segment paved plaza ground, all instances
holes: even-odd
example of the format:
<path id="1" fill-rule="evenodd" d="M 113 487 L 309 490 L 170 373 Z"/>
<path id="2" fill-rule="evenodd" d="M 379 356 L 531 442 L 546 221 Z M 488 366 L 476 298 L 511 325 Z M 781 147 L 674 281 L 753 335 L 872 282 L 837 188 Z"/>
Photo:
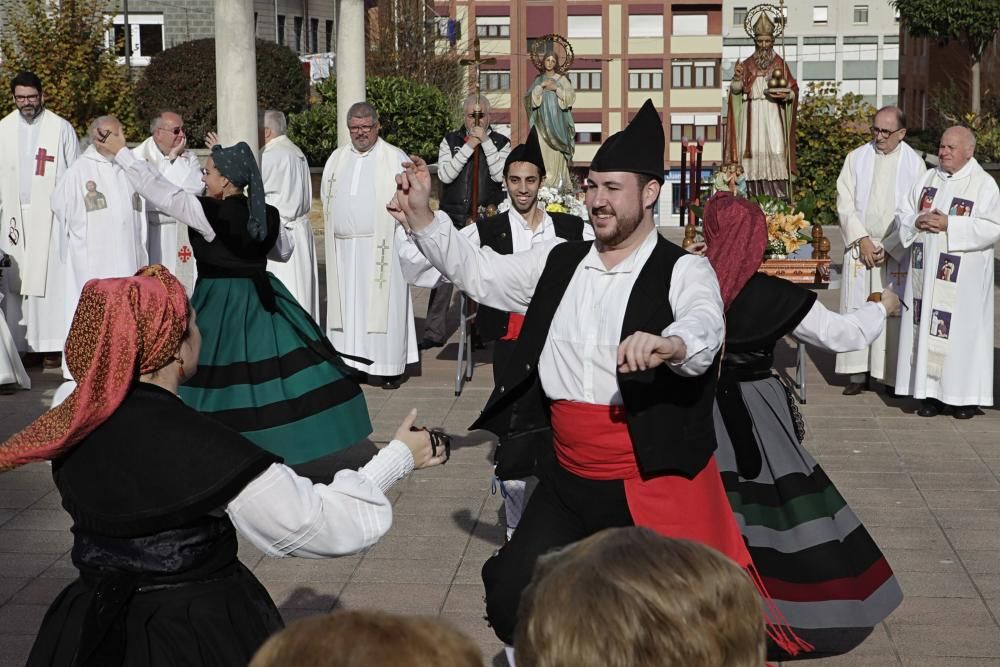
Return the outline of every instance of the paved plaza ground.
<path id="1" fill-rule="evenodd" d="M 801 407 L 808 426 L 807 445 L 882 546 L 907 596 L 902 605 L 864 644 L 848 656 L 811 662 L 823 666 L 976 667 L 1000 664 L 1000 412 L 991 409 L 964 423 L 946 415 L 924 420 L 914 415 L 915 401 L 871 393 L 846 398 L 840 392 L 847 379 L 833 375 L 833 356 L 811 350 L 808 367 L 808 404 Z M 391 490 L 396 516 L 391 530 L 369 553 L 334 560 L 270 559 L 242 543 L 240 557 L 263 581 L 287 620 L 340 608 L 372 608 L 401 613 L 439 615 L 456 624 L 482 647 L 485 664 L 502 665 L 501 647 L 484 621 L 480 567 L 502 541 L 499 496 L 490 495 L 491 436 L 466 430 L 487 400 L 492 381 L 491 367 L 480 357 L 474 378 L 458 398 L 454 396 L 455 338 L 447 347 L 424 353 L 422 367 L 398 391 L 365 390 L 374 426 L 373 442 L 387 441 L 411 406 L 419 409 L 419 421 L 458 434 L 452 460 L 445 466 L 417 472 Z M 62 510 L 46 464 L 35 464 L 0 476 L 0 665 L 22 665 L 47 606 L 76 573 L 69 560 L 69 516 Z M 58 371 L 32 372 L 33 390 L 0 399 L 0 440 L 20 428 L 44 410 L 60 380 Z M 334 459 L 312 464 L 308 473 L 328 479 L 338 467 L 361 464 L 375 449 L 367 442 Z M 794 363 L 794 342 L 778 345 L 779 370 L 790 371 Z M 424 314 L 427 291 L 414 289 L 415 313 Z M 822 291 L 822 302 L 836 309 L 837 291 Z"/>

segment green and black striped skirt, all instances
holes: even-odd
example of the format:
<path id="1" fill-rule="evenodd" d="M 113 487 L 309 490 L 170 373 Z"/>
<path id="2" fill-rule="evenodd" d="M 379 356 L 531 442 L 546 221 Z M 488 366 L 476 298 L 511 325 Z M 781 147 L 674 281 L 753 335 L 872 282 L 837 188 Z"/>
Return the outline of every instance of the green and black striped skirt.
<path id="1" fill-rule="evenodd" d="M 800 443 L 794 428 L 788 394 L 777 376 L 759 380 L 738 383 L 738 391 L 749 417 L 750 437 L 730 436 L 724 423 L 739 424 L 740 418 L 723 420 L 719 407 L 727 405 L 721 396 L 714 415 L 719 448 L 716 454 L 724 485 L 755 566 L 767 590 L 792 630 L 815 648 L 799 658 L 845 653 L 858 645 L 902 602 L 901 590 L 884 555 L 826 474 Z M 769 642 L 769 660 L 789 658 Z"/>
<path id="2" fill-rule="evenodd" d="M 363 393 L 318 326 L 278 279 L 268 273 L 256 287 L 252 278 L 199 278 L 191 300 L 203 338 L 198 370 L 180 389 L 180 396 L 189 406 L 226 424 L 266 450 L 281 456 L 289 466 L 310 461 L 349 447 L 371 433 L 371 424 Z M 270 312 L 261 304 L 268 287 L 273 294 L 274 312 Z"/>

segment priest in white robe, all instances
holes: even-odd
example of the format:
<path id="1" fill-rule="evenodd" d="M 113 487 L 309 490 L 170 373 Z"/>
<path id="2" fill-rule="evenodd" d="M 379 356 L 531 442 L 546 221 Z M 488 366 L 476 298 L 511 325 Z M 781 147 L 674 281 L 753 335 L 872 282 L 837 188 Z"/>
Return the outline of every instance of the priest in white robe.
<path id="1" fill-rule="evenodd" d="M 362 101 L 351 106 L 346 117 L 352 144 L 335 150 L 325 164 L 321 187 L 321 197 L 324 209 L 327 303 L 326 332 L 333 345 L 342 353 L 372 360 L 371 366 L 347 358 L 345 362 L 365 373 L 382 378 L 381 385 L 386 389 L 397 389 L 406 365 L 419 360 L 411 296 L 399 260 L 404 244 L 396 241 L 396 224 L 385 208 L 396 191 L 395 176 L 402 171 L 402 163 L 409 159 L 400 149 L 380 139 L 377 110 Z"/>
<path id="2" fill-rule="evenodd" d="M 994 246 L 1000 239 L 1000 191 L 995 180 L 985 172 L 975 158 L 975 135 L 967 128 L 955 126 L 945 131 L 939 143 L 939 165 L 918 181 L 898 211 L 901 244 L 911 250 L 910 275 L 903 300 L 910 306 L 901 323 L 896 392 L 924 399 L 918 415 L 931 418 L 949 406 L 957 419 L 969 419 L 977 413 L 977 406 L 993 405 L 994 277 Z"/>
<path id="3" fill-rule="evenodd" d="M 17 110 L 0 120 L 0 190 L 0 249 L 10 257 L 12 267 L 3 276 L 4 314 L 18 352 L 54 353 L 46 358 L 46 366 L 57 366 L 67 323 L 64 323 L 66 268 L 59 254 L 59 244 L 48 202 L 56 183 L 79 154 L 79 139 L 68 121 L 43 107 L 45 100 L 41 81 L 31 72 L 22 72 L 11 81 Z"/>
<path id="4" fill-rule="evenodd" d="M 286 136 L 287 121 L 284 114 L 276 110 L 267 110 L 261 116 L 261 168 L 266 203 L 279 210 L 282 225 L 294 246 L 291 257 L 287 262 L 268 261 L 267 270 L 280 280 L 316 322 L 320 321 L 317 259 L 314 235 L 309 219 L 313 195 L 310 170 L 305 154 Z"/>
<path id="5" fill-rule="evenodd" d="M 882 291 L 889 284 L 901 295 L 905 288 L 909 251 L 900 245 L 895 213 L 919 178 L 927 171 L 924 162 L 903 140 L 906 134 L 905 117 L 898 107 L 888 106 L 877 111 L 872 122 L 873 140 L 847 154 L 837 184 L 837 208 L 845 249 L 840 305 L 840 313 L 848 314 L 863 307 L 869 294 Z M 856 395 L 868 386 L 870 377 L 890 386 L 895 382 L 899 329 L 899 318 L 893 317 L 887 320 L 885 329 L 868 348 L 836 355 L 836 373 L 852 374 L 843 394 Z"/>
<path id="6" fill-rule="evenodd" d="M 10 395 L 19 387 L 26 389 L 31 389 L 30 379 L 22 363 L 14 340 L 10 332 L 5 318 L 0 317 L 0 395 Z M 6 255 L 0 250 L 0 280 L 4 279 L 3 274 L 11 269 Z M 0 291 L 0 308 L 6 296 Z"/>
<path id="7" fill-rule="evenodd" d="M 150 123 L 151 136 L 133 149 L 133 154 L 139 159 L 150 163 L 171 183 L 192 194 L 201 194 L 204 188 L 201 178 L 201 165 L 197 156 L 187 149 L 183 118 L 173 111 L 162 111 Z M 147 204 L 145 206 L 148 229 L 148 246 L 149 264 L 163 264 L 182 282 L 188 295 L 192 295 L 197 275 L 195 263 L 186 225 L 177 223 L 175 219 Z"/>
<path id="8" fill-rule="evenodd" d="M 148 263 L 146 226 L 142 199 L 131 185 L 124 171 L 103 148 L 103 139 L 109 134 L 123 135 L 121 123 L 114 116 L 102 116 L 91 123 L 89 134 L 93 142 L 60 180 L 51 197 L 51 206 L 65 250 L 66 264 L 66 297 L 63 320 L 67 323 L 61 337 L 65 339 L 84 285 L 90 279 L 130 276 Z M 64 377 L 71 379 L 64 363 Z"/>

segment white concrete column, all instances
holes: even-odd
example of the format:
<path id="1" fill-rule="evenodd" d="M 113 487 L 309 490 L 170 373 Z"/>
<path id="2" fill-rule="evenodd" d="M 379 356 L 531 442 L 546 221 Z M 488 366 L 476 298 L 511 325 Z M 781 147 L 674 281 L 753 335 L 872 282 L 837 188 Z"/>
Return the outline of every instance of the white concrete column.
<path id="1" fill-rule="evenodd" d="M 350 140 L 346 120 L 347 110 L 352 104 L 366 100 L 365 81 L 365 39 L 364 0 L 338 0 L 337 50 L 336 54 L 337 102 L 338 127 L 337 131 L 338 147 L 347 145 Z"/>
<path id="2" fill-rule="evenodd" d="M 255 44 L 253 0 L 215 0 L 215 41 L 218 126 L 219 140 L 225 147 L 244 140 L 257 154 L 258 150 L 258 123 Z"/>

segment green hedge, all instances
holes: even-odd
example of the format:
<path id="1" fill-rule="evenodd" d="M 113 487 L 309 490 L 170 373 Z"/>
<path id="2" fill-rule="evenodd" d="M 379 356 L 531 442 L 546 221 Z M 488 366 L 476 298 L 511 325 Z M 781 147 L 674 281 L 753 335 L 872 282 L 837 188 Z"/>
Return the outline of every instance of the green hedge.
<path id="1" fill-rule="evenodd" d="M 366 98 L 379 112 L 381 127 L 380 136 L 388 142 L 397 146 L 408 154 L 416 154 L 431 162 L 436 161 L 438 146 L 445 133 L 451 129 L 451 108 L 444 94 L 436 88 L 399 77 L 384 77 L 372 76 L 366 80 Z M 288 135 L 304 151 L 311 165 L 322 166 L 337 145 L 337 125 L 336 80 L 332 77 L 316 85 L 316 92 L 321 100 L 309 109 L 290 117 Z"/>
<path id="2" fill-rule="evenodd" d="M 136 86 L 136 106 L 140 122 L 146 124 L 157 112 L 170 108 L 183 116 L 190 147 L 203 147 L 206 133 L 217 129 L 215 39 L 202 39 L 183 43 L 161 52 L 153 57 Z M 257 87 L 258 105 L 260 109 L 277 109 L 289 114 L 300 112 L 305 108 L 308 91 L 308 81 L 299 59 L 290 48 L 262 40 L 256 40 Z"/>

